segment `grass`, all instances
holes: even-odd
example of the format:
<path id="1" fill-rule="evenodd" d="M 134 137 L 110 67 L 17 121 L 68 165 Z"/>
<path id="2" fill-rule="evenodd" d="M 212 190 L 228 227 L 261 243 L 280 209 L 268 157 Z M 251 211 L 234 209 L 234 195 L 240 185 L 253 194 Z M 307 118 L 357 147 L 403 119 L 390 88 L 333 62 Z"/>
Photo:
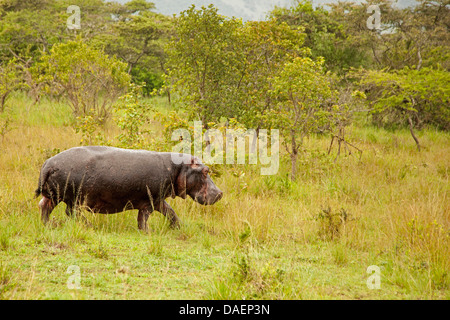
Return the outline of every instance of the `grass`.
<path id="1" fill-rule="evenodd" d="M 359 161 L 359 155 L 341 156 L 334 162 L 336 150 L 329 156 L 326 152 L 330 141 L 328 137 L 314 136 L 307 141 L 307 152 L 299 159 L 298 180 L 292 183 L 287 176 L 290 166 L 289 159 L 282 157 L 278 176 L 260 176 L 258 167 L 247 165 L 223 166 L 213 180 L 226 194 L 215 206 L 203 207 L 190 200 L 174 199 L 167 200 L 182 219 L 182 227 L 177 230 L 170 229 L 164 217 L 156 211 L 149 219 L 149 235 L 138 231 L 135 210 L 113 215 L 97 215 L 83 211 L 75 218 L 66 218 L 64 204 L 60 204 L 53 212 L 48 227 L 41 224 L 37 205 L 40 200 L 33 198 L 41 165 L 48 157 L 80 143 L 80 137 L 70 126 L 72 117 L 66 105 L 44 99 L 35 107 L 23 94 L 17 93 L 9 100 L 6 112 L 0 115 L 0 120 L 10 117 L 12 130 L 6 133 L 0 143 L 0 295 L 1 299 L 450 299 L 450 203 L 449 199 L 450 137 L 448 133 L 425 130 L 417 134 L 424 148 L 419 154 L 407 130 L 389 131 L 361 124 L 350 128 L 348 136 L 364 153 Z M 380 289 L 368 289 L 366 282 L 370 275 L 366 269 L 372 265 L 380 266 Z M 69 289 L 67 284 L 72 275 L 70 266 L 79 266 L 81 290 Z M 167 108 L 164 98 L 155 98 L 154 103 L 160 112 Z"/>

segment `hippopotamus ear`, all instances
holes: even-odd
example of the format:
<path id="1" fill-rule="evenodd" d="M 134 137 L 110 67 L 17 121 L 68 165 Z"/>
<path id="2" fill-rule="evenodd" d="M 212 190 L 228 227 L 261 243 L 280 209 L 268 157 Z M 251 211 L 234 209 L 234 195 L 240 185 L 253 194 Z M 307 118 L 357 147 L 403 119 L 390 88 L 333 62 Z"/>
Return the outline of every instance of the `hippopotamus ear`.
<path id="1" fill-rule="evenodd" d="M 202 164 L 198 158 L 196 157 L 191 157 L 191 162 L 190 166 L 192 169 L 196 169 Z"/>
<path id="2" fill-rule="evenodd" d="M 196 157 L 191 156 L 191 160 L 189 164 L 184 164 L 176 180 L 175 187 L 175 195 L 185 199 L 187 195 L 187 185 L 186 181 L 187 177 L 187 174 L 191 174 L 195 172 L 200 173 L 200 172 L 206 177 L 209 171 L 209 168 L 203 165 L 201 161 Z"/>

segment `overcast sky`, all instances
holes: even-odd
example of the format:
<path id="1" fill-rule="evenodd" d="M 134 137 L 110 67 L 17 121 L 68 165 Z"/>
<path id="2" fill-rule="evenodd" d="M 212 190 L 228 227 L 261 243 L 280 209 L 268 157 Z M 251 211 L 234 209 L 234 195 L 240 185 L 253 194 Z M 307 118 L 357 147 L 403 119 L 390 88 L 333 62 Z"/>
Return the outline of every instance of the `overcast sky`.
<path id="1" fill-rule="evenodd" d="M 219 13 L 228 16 L 234 16 L 243 18 L 245 20 L 260 20 L 264 19 L 267 13 L 272 10 L 275 5 L 290 7 L 295 2 L 292 0 L 150 0 L 156 4 L 156 11 L 168 15 L 176 14 L 190 7 L 191 4 L 195 4 L 198 7 L 212 3 L 219 9 Z M 404 7 L 416 4 L 416 0 L 397 0 L 397 5 L 400 7 Z M 327 3 L 338 2 L 331 0 L 313 0 L 313 5 L 323 5 Z M 127 0 L 115 0 L 124 4 Z M 353 2 L 364 2 L 366 1 L 356 0 Z"/>

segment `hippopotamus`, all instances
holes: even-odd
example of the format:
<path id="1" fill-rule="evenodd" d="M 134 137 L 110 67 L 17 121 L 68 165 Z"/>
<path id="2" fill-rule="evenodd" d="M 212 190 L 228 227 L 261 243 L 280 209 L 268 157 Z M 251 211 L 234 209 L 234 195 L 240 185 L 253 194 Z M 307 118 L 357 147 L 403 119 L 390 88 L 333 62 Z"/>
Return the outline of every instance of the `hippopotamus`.
<path id="1" fill-rule="evenodd" d="M 42 222 L 46 224 L 53 209 L 61 202 L 66 203 L 66 215 L 71 216 L 75 208 L 82 206 L 93 212 L 105 214 L 111 214 L 133 209 L 138 209 L 138 229 L 148 231 L 147 219 L 154 210 L 161 212 L 169 220 L 172 227 L 177 227 L 181 224 L 178 216 L 165 200 L 169 197 L 180 197 L 184 199 L 189 195 L 193 200 L 203 205 L 212 205 L 223 197 L 223 193 L 213 182 L 208 173 L 209 169 L 200 159 L 189 154 L 182 154 L 141 150 L 125 149 L 103 146 L 84 146 L 68 149 L 46 160 L 41 169 L 39 179 L 39 185 L 35 192 L 36 197 L 42 194 L 42 198 L 39 203 Z"/>

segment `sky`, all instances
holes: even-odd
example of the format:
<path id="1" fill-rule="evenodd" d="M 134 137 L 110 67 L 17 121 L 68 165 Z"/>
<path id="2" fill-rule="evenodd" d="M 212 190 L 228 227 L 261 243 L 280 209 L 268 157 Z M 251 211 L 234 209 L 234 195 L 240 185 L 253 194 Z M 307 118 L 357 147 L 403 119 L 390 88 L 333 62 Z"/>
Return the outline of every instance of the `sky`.
<path id="1" fill-rule="evenodd" d="M 223 15 L 243 18 L 243 20 L 263 20 L 268 12 L 272 10 L 275 5 L 290 7 L 294 0 L 149 0 L 156 4 L 156 12 L 162 13 L 168 15 L 176 14 L 188 8 L 193 4 L 194 4 L 198 7 L 212 3 L 219 9 L 219 13 Z M 397 0 L 397 5 L 400 7 L 405 7 L 416 4 L 415 0 Z M 332 0 L 313 0 L 314 6 L 327 4 L 328 3 L 337 2 Z M 127 0 L 115 0 L 124 4 Z M 363 2 L 360 0 L 355 0 L 355 2 Z"/>

